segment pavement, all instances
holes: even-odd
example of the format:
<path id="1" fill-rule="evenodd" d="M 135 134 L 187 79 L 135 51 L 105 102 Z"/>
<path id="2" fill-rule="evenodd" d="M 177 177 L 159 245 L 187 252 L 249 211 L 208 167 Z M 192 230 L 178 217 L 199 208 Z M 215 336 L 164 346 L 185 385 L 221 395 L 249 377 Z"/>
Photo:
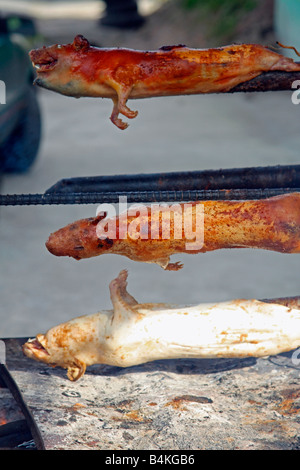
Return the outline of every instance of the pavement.
<path id="1" fill-rule="evenodd" d="M 109 100 L 83 98 L 79 100 L 61 96 L 47 90 L 38 90 L 43 119 L 43 138 L 38 160 L 28 174 L 4 177 L 1 193 L 41 193 L 62 178 L 81 176 L 159 172 L 293 164 L 300 164 L 299 151 L 300 146 L 299 119 L 300 107 L 291 102 L 292 92 L 278 92 L 269 94 L 192 96 L 137 100 L 130 103 L 133 109 L 138 109 L 139 114 L 126 131 L 119 131 L 109 120 L 112 105 Z M 156 265 L 137 263 L 115 254 L 79 261 L 67 258 L 57 258 L 46 250 L 45 243 L 50 233 L 80 218 L 94 216 L 97 207 L 93 205 L 77 206 L 20 206 L 0 208 L 0 287 L 1 309 L 0 337 L 33 336 L 75 316 L 111 307 L 108 284 L 123 269 L 129 269 L 128 290 L 139 302 L 168 302 L 182 304 L 227 300 L 234 298 L 268 298 L 299 295 L 299 256 L 250 249 L 222 250 L 205 254 L 173 256 L 172 261 L 182 261 L 185 267 L 177 272 L 168 272 Z"/>

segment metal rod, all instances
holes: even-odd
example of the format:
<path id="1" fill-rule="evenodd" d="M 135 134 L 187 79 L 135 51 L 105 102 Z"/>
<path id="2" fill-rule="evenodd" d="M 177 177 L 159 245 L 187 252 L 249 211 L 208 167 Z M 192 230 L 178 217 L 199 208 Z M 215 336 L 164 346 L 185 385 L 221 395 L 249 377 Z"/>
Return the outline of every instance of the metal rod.
<path id="1" fill-rule="evenodd" d="M 238 85 L 226 93 L 247 92 L 258 92 L 279 91 L 292 90 L 293 81 L 300 80 L 300 73 L 298 72 L 271 71 L 269 72 L 265 72 L 249 81 L 243 83 Z"/>
<path id="2" fill-rule="evenodd" d="M 300 188 L 268 188 L 266 189 L 243 189 L 223 190 L 161 191 L 127 192 L 129 193 L 117 192 L 87 193 L 53 194 L 27 194 L 5 195 L 0 195 L 0 206 L 33 205 L 63 205 L 84 204 L 119 203 L 121 197 L 126 197 L 127 203 L 174 202 L 210 200 L 239 200 L 262 199 L 289 193 L 294 192 L 300 192 Z"/>
<path id="3" fill-rule="evenodd" d="M 111 192 L 115 191 L 124 192 L 151 191 L 171 191 L 234 189 L 257 189 L 295 187 L 300 187 L 300 165 L 289 165 L 281 166 L 277 166 L 225 169 L 161 173 L 145 174 L 138 174 L 98 176 L 92 176 L 63 179 L 59 181 L 48 189 L 44 194 L 69 193 L 92 193 Z"/>

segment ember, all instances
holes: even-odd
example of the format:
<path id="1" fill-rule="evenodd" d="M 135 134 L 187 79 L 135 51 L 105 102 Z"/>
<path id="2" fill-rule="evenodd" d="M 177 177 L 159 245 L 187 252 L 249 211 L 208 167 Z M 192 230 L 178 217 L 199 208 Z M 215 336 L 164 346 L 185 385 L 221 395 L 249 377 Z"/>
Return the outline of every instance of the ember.
<path id="1" fill-rule="evenodd" d="M 1 417 L 0 418 L 0 426 L 1 426 L 7 423 L 7 420 L 5 418 Z"/>

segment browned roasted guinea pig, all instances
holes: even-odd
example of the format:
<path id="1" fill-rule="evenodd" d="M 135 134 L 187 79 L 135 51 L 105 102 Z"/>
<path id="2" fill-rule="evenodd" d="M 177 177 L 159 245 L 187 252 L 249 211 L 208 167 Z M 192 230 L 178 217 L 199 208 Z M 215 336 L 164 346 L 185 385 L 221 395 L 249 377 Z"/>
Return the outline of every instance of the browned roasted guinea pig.
<path id="1" fill-rule="evenodd" d="M 130 110 L 126 100 L 164 96 L 227 92 L 237 85 L 252 79 L 262 73 L 274 70 L 293 71 L 300 71 L 300 66 L 291 59 L 258 44 L 244 44 L 206 49 L 193 49 L 182 45 L 174 46 L 165 46 L 153 51 L 145 51 L 122 48 L 99 48 L 91 46 L 88 40 L 81 35 L 77 35 L 71 44 L 50 46 L 30 51 L 30 58 L 37 73 L 35 83 L 40 86 L 67 96 L 80 97 L 98 97 L 113 99 L 113 109 L 110 119 L 119 129 L 125 129 L 128 125 L 119 118 L 119 113 L 130 119 L 137 117 L 137 111 Z"/>
<path id="2" fill-rule="evenodd" d="M 178 204 L 172 207 L 171 217 L 163 218 L 163 212 L 171 210 L 171 206 L 166 207 L 161 212 L 159 217 L 154 217 L 150 207 L 134 215 L 125 213 L 110 219 L 103 219 L 103 215 L 93 218 L 83 219 L 70 224 L 51 234 L 46 244 L 47 249 L 56 256 L 69 256 L 78 260 L 98 256 L 102 254 L 117 254 L 125 256 L 132 260 L 150 263 L 156 263 L 167 270 L 178 270 L 183 266 L 179 263 L 170 263 L 170 256 L 179 253 L 193 254 L 221 249 L 236 248 L 255 248 L 275 251 L 283 253 L 300 253 L 300 192 L 259 200 L 235 201 L 207 201 L 190 203 L 186 205 Z M 101 222 L 101 229 L 110 224 L 115 227 L 114 237 L 109 233 L 106 237 L 103 229 L 99 237 L 99 226 Z M 195 230 L 187 233 L 187 227 L 184 221 L 186 217 L 190 217 Z M 199 218 L 200 223 L 196 225 L 198 209 L 202 209 L 203 219 Z M 175 233 L 180 223 L 181 237 Z M 169 237 L 164 235 L 168 230 L 164 229 L 169 229 Z M 154 231 L 156 236 L 151 236 Z M 200 242 L 195 245 L 195 240 Z"/>

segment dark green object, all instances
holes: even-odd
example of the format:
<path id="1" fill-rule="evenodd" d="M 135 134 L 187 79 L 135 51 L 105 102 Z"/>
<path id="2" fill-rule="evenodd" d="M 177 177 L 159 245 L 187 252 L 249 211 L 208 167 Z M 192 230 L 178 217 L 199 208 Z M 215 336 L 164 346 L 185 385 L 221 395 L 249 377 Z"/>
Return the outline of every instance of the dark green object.
<path id="1" fill-rule="evenodd" d="M 27 171 L 37 157 L 41 136 L 41 116 L 36 91 L 33 86 L 33 70 L 28 55 L 29 44 L 28 37 L 34 35 L 34 23 L 27 18 L 8 17 L 10 18 L 0 18 L 0 173 L 17 173 Z"/>
<path id="2" fill-rule="evenodd" d="M 204 22 L 210 25 L 210 35 L 219 38 L 229 37 L 234 33 L 237 26 L 245 14 L 253 10 L 258 4 L 258 0 L 182 0 L 184 7 L 190 9 L 198 9 Z"/>

